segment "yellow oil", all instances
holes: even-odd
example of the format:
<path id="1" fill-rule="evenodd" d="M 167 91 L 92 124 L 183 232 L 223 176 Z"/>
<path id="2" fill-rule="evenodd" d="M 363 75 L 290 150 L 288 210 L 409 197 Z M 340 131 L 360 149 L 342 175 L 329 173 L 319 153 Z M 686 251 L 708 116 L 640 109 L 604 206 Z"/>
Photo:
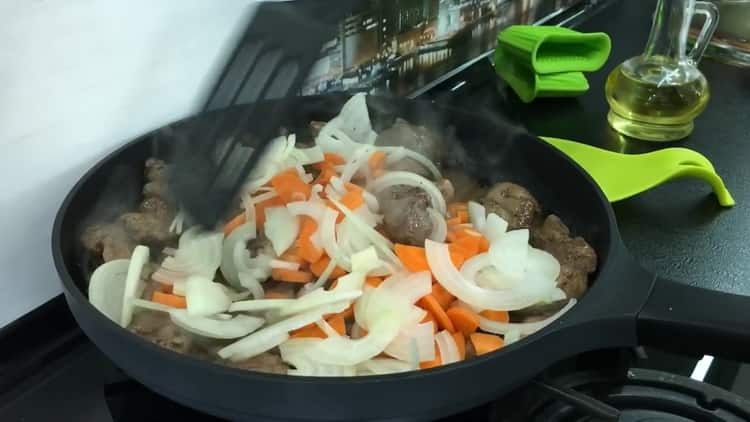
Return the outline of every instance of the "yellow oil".
<path id="1" fill-rule="evenodd" d="M 702 112 L 706 106 L 710 96 L 708 85 L 705 78 L 698 72 L 678 75 L 674 81 L 664 77 L 664 70 L 654 67 L 653 77 L 649 77 L 649 69 L 639 69 L 638 76 L 621 65 L 612 71 L 607 80 L 605 90 L 610 109 L 608 119 L 611 126 L 622 134 L 639 139 L 655 141 L 670 141 L 684 138 L 692 132 L 694 118 Z"/>

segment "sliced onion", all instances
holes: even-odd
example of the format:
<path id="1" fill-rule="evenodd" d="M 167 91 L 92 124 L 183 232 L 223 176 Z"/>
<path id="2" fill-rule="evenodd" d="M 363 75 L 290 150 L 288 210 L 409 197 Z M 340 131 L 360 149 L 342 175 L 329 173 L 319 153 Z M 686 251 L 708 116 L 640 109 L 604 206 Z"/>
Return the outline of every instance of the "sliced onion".
<path id="1" fill-rule="evenodd" d="M 320 239 L 321 245 L 327 254 L 331 259 L 335 258 L 341 267 L 348 271 L 351 271 L 351 264 L 348 256 L 345 256 L 340 249 L 336 239 L 336 223 L 339 213 L 328 208 L 324 211 L 318 227 L 318 233 L 320 233 Z"/>
<path id="2" fill-rule="evenodd" d="M 262 299 L 265 297 L 264 290 L 260 282 L 252 274 L 245 272 L 240 272 L 239 274 L 240 284 L 244 287 L 250 291 L 254 299 Z"/>
<path id="3" fill-rule="evenodd" d="M 438 242 L 444 242 L 447 236 L 448 230 L 446 221 L 440 213 L 430 207 L 427 210 L 430 216 L 433 226 L 433 230 L 429 237 L 432 240 Z"/>
<path id="4" fill-rule="evenodd" d="M 325 305 L 347 301 L 351 302 L 362 295 L 362 290 L 345 291 L 336 289 L 337 290 L 328 291 L 321 289 L 313 291 L 306 295 L 295 300 L 295 302 L 283 308 L 279 309 L 278 315 L 282 317 L 302 312 Z"/>
<path id="5" fill-rule="evenodd" d="M 356 215 L 360 217 L 363 221 L 371 227 L 375 227 L 383 222 L 384 216 L 380 214 L 376 214 L 372 212 L 366 204 L 364 204 L 353 211 Z"/>
<path id="6" fill-rule="evenodd" d="M 229 359 L 233 361 L 241 361 L 258 355 L 279 345 L 288 339 L 288 332 L 301 328 L 316 321 L 326 314 L 341 312 L 347 305 L 343 303 L 344 307 L 339 303 L 319 307 L 283 320 L 274 324 L 265 327 L 253 333 L 246 337 L 223 348 L 218 351 L 218 355 L 224 359 Z"/>
<path id="7" fill-rule="evenodd" d="M 353 140 L 339 128 L 340 122 L 340 118 L 336 117 L 325 124 L 321 129 L 316 139 L 316 143 L 324 152 L 335 153 L 340 155 L 345 158 L 350 157 L 361 145 Z"/>
<path id="8" fill-rule="evenodd" d="M 321 162 L 325 160 L 323 150 L 319 146 L 315 145 L 315 146 L 308 148 L 303 149 L 297 148 L 292 152 L 292 154 L 299 165 L 308 165 Z"/>
<path id="9" fill-rule="evenodd" d="M 139 245 L 135 247 L 130 259 L 122 298 L 122 313 L 120 323 L 121 327 L 126 327 L 130 325 L 134 310 L 130 299 L 139 298 L 145 287 L 143 280 L 143 270 L 149 259 L 149 248 L 145 246 Z"/>
<path id="10" fill-rule="evenodd" d="M 559 263 L 555 257 L 545 251 L 529 246 L 527 266 L 527 272 L 537 273 L 551 280 L 555 281 L 559 276 L 561 268 Z"/>
<path id="11" fill-rule="evenodd" d="M 227 311 L 232 302 L 231 298 L 227 294 L 222 285 L 214 282 L 207 278 L 199 276 L 192 276 L 186 280 L 185 293 L 185 297 L 187 305 L 187 312 L 193 316 L 208 316 Z"/>
<path id="12" fill-rule="evenodd" d="M 480 253 L 469 259 L 464 262 L 462 266 L 460 271 L 463 278 L 470 282 L 477 284 L 476 280 L 478 273 L 483 269 L 492 266 L 492 262 L 488 253 Z"/>
<path id="13" fill-rule="evenodd" d="M 225 292 L 230 298 L 233 302 L 238 301 L 244 300 L 250 296 L 251 295 L 251 291 L 247 290 L 240 292 L 238 292 L 226 286 L 223 286 Z"/>
<path id="14" fill-rule="evenodd" d="M 494 266 L 507 277 L 516 282 L 522 281 L 527 264 L 529 235 L 528 229 L 521 229 L 506 233 L 497 240 L 490 244 L 489 254 Z"/>
<path id="15" fill-rule="evenodd" d="M 322 287 L 325 285 L 338 264 L 337 258 L 332 258 L 326 267 L 321 273 L 317 280 L 310 287 L 306 289 L 309 292 Z"/>
<path id="16" fill-rule="evenodd" d="M 191 275 L 199 275 L 210 278 L 214 277 L 216 271 L 220 266 L 222 258 L 222 252 L 223 234 L 220 232 L 209 232 L 201 233 L 197 227 L 193 227 L 182 234 L 174 257 L 166 257 L 161 266 L 166 270 Z"/>
<path id="17" fill-rule="evenodd" d="M 341 335 L 334 329 L 330 325 L 326 320 L 322 318 L 315 322 L 315 323 L 327 337 L 337 337 Z"/>
<path id="18" fill-rule="evenodd" d="M 425 167 L 433 176 L 434 180 L 440 180 L 442 177 L 441 173 L 437 166 L 427 157 L 415 151 L 402 147 L 379 147 L 379 150 L 389 153 L 386 162 L 388 164 L 393 164 L 405 158 L 409 158 Z"/>
<path id="19" fill-rule="evenodd" d="M 378 288 L 390 291 L 396 296 L 401 298 L 412 304 L 432 292 L 432 279 L 431 274 L 427 271 L 415 273 L 410 273 L 406 275 L 393 275 L 384 281 Z"/>
<path id="20" fill-rule="evenodd" d="M 461 360 L 457 346 L 453 337 L 447 330 L 442 330 L 435 335 L 435 341 L 437 344 L 441 359 L 442 364 L 444 365 L 457 362 Z"/>
<path id="21" fill-rule="evenodd" d="M 471 223 L 476 230 L 483 231 L 486 223 L 486 212 L 485 207 L 478 203 L 473 201 L 468 201 L 468 211 Z"/>
<path id="22" fill-rule="evenodd" d="M 186 280 L 179 280 L 175 282 L 172 285 L 173 294 L 185 297 L 185 292 Z"/>
<path id="23" fill-rule="evenodd" d="M 231 304 L 228 309 L 229 312 L 256 312 L 281 309 L 291 305 L 297 300 L 295 299 L 264 299 L 258 300 L 253 300 L 239 301 Z"/>
<path id="24" fill-rule="evenodd" d="M 401 330 L 396 338 L 388 345 L 384 351 L 387 354 L 403 361 L 408 361 L 412 359 L 412 342 L 416 344 L 417 350 L 418 362 L 430 361 L 435 359 L 434 334 L 434 326 L 432 321 L 414 325 Z"/>
<path id="25" fill-rule="evenodd" d="M 270 263 L 271 268 L 278 269 L 284 269 L 288 270 L 295 271 L 299 270 L 300 264 L 296 262 L 287 261 L 276 259 L 272 259 Z"/>
<path id="26" fill-rule="evenodd" d="M 483 230 L 482 231 L 485 237 L 491 243 L 496 241 L 506 233 L 508 226 L 508 222 L 503 219 L 494 213 L 490 213 L 486 218 L 486 222 Z"/>
<path id="27" fill-rule="evenodd" d="M 366 95 L 363 93 L 358 93 L 351 97 L 343 106 L 338 116 L 340 129 L 355 141 L 364 144 L 373 144 L 377 136 L 374 132 L 371 125 L 368 108 L 366 102 Z"/>
<path id="28" fill-rule="evenodd" d="M 136 308 L 146 309 L 148 310 L 160 312 L 168 312 L 173 309 L 177 309 L 172 307 L 159 303 L 148 300 L 137 298 L 135 298 L 130 300 L 131 305 Z"/>
<path id="29" fill-rule="evenodd" d="M 170 233 L 175 233 L 179 235 L 182 234 L 185 220 L 185 215 L 181 209 L 175 215 L 170 225 L 169 230 Z"/>
<path id="30" fill-rule="evenodd" d="M 520 340 L 521 338 L 521 334 L 519 329 L 509 329 L 503 336 L 504 344 L 506 346 L 516 342 Z"/>
<path id="31" fill-rule="evenodd" d="M 272 188 L 268 188 L 271 189 L 267 191 L 258 195 L 254 196 L 249 199 L 248 203 L 245 204 L 245 210 L 255 206 L 256 204 L 278 197 L 278 193 Z M 252 221 L 249 218 L 248 221 Z"/>
<path id="32" fill-rule="evenodd" d="M 236 254 L 236 249 L 239 248 L 246 251 L 247 242 L 256 238 L 256 229 L 255 220 L 251 219 L 239 227 L 235 228 L 224 241 L 222 247 L 222 252 L 220 270 L 226 281 L 231 285 L 235 287 L 240 287 L 241 285 L 239 281 Z"/>
<path id="33" fill-rule="evenodd" d="M 380 375 L 405 372 L 412 370 L 410 363 L 399 360 L 386 358 L 374 358 L 363 362 L 358 365 L 357 375 Z"/>
<path id="34" fill-rule="evenodd" d="M 321 202 L 309 201 L 300 201 L 296 202 L 291 202 L 286 205 L 287 208 L 292 215 L 299 216 L 307 216 L 319 222 L 321 221 L 325 213 L 325 211 L 330 209 Z"/>
<path id="35" fill-rule="evenodd" d="M 125 289 L 125 281 L 127 277 L 130 260 L 124 259 L 120 259 L 107 262 L 101 265 L 95 270 L 90 279 L 88 290 L 88 294 L 89 300 L 94 307 L 114 322 L 120 324 L 123 312 L 123 301 Z"/>
<path id="36" fill-rule="evenodd" d="M 170 318 L 174 324 L 187 331 L 200 336 L 208 338 L 223 339 L 234 339 L 246 336 L 261 327 L 265 321 L 261 318 L 244 315 L 238 315 L 230 319 L 220 319 L 190 315 L 186 310 L 178 309 L 169 310 Z"/>
<path id="37" fill-rule="evenodd" d="M 512 333 L 516 330 L 520 336 L 527 336 L 536 332 L 547 326 L 563 315 L 576 304 L 576 299 L 571 299 L 562 309 L 546 319 L 534 322 L 526 323 L 506 323 L 494 321 L 488 319 L 480 316 L 480 328 L 485 331 L 496 334 L 501 334 Z"/>
<path id="38" fill-rule="evenodd" d="M 392 251 L 393 245 L 390 241 L 374 229 L 370 227 L 358 216 L 341 203 L 331 198 L 331 202 L 349 219 L 350 219 L 354 227 L 370 240 L 375 247 L 393 264 L 400 268 L 402 265 L 400 261 Z"/>
<path id="39" fill-rule="evenodd" d="M 445 200 L 439 189 L 434 183 L 423 177 L 414 173 L 402 171 L 393 171 L 385 174 L 374 181 L 369 187 L 370 190 L 376 193 L 380 192 L 385 189 L 392 186 L 403 185 L 415 187 L 424 190 L 430 198 L 432 206 L 442 215 L 446 216 L 446 205 Z"/>
<path id="40" fill-rule="evenodd" d="M 297 369 L 287 371 L 289 375 L 304 376 L 353 376 L 357 374 L 354 366 L 336 365 L 329 365 L 316 362 L 308 356 L 307 351 L 311 346 L 311 344 L 321 340 L 317 339 L 300 338 L 302 339 L 291 339 L 281 344 L 279 348 L 282 359 Z"/>
<path id="41" fill-rule="evenodd" d="M 264 233 L 271 243 L 277 255 L 282 255 L 293 244 L 299 233 L 300 227 L 299 219 L 290 212 L 287 207 L 267 207 L 265 211 L 266 220 L 264 226 Z"/>
<path id="42" fill-rule="evenodd" d="M 346 164 L 341 172 L 341 181 L 345 183 L 350 182 L 359 169 L 367 164 L 369 158 L 375 150 L 375 148 L 371 146 L 362 146 L 353 154 L 351 158 Z"/>
<path id="43" fill-rule="evenodd" d="M 428 263 L 433 274 L 440 284 L 452 294 L 461 300 L 471 305 L 482 309 L 497 310 L 518 310 L 532 305 L 540 301 L 539 297 L 533 297 L 521 292 L 501 290 L 491 290 L 482 288 L 466 280 L 452 263 L 447 244 L 438 243 L 426 239 L 426 252 Z"/>

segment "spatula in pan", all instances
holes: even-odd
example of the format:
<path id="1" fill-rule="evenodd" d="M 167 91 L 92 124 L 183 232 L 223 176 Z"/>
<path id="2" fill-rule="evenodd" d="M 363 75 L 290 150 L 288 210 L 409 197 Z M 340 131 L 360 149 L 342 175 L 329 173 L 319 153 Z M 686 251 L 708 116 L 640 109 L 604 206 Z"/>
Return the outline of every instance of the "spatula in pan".
<path id="1" fill-rule="evenodd" d="M 259 101 L 297 96 L 324 43 L 335 37 L 338 19 L 332 20 L 330 13 L 320 14 L 320 7 L 312 2 L 262 2 L 254 16 L 207 101 L 204 108 L 206 112 L 239 104 L 248 104 L 234 113 L 227 113 L 200 127 L 193 128 L 183 142 L 177 143 L 171 180 L 172 193 L 183 211 L 193 221 L 206 227 L 213 227 L 224 215 L 271 139 L 277 135 L 283 114 L 294 111 L 285 109 L 286 102 L 280 101 L 272 113 L 257 114 L 254 104 Z M 338 7 L 335 13 L 342 18 L 348 11 Z M 320 16 L 326 16 L 326 21 L 322 21 Z"/>

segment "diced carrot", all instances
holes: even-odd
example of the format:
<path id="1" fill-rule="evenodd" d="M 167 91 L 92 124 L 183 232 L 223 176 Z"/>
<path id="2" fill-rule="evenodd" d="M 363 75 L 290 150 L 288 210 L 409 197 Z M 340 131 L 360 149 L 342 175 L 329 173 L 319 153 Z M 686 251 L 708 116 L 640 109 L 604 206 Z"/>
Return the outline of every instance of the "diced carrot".
<path id="1" fill-rule="evenodd" d="M 476 332 L 479 327 L 480 320 L 478 315 L 467 309 L 460 307 L 455 307 L 447 309 L 446 314 L 450 319 L 457 331 L 459 331 L 466 335 Z"/>
<path id="2" fill-rule="evenodd" d="M 314 275 L 319 277 L 323 272 L 326 268 L 330 262 L 330 258 L 324 254 L 319 260 L 314 263 L 310 264 L 310 270 Z M 342 276 L 348 274 L 342 267 L 336 266 L 329 277 L 329 279 L 335 279 Z"/>
<path id="3" fill-rule="evenodd" d="M 385 166 L 387 155 L 384 151 L 377 151 L 370 155 L 368 160 L 368 164 L 369 168 L 373 171 L 385 168 Z"/>
<path id="4" fill-rule="evenodd" d="M 237 228 L 242 225 L 247 221 L 246 216 L 244 212 L 243 212 L 238 215 L 225 224 L 223 230 L 225 236 L 229 236 L 230 233 Z"/>
<path id="5" fill-rule="evenodd" d="M 423 362 L 420 363 L 420 369 L 427 369 L 437 367 L 443 364 L 442 363 L 442 362 L 438 347 L 437 348 L 437 344 L 435 347 L 435 359 L 431 361 L 427 361 Z"/>
<path id="6" fill-rule="evenodd" d="M 159 283 L 159 291 L 163 293 L 172 294 L 173 294 L 173 285 L 171 284 L 163 283 Z"/>
<path id="7" fill-rule="evenodd" d="M 457 212 L 457 217 L 458 217 L 461 224 L 469 223 L 469 215 L 468 211 L 462 210 L 461 210 Z"/>
<path id="8" fill-rule="evenodd" d="M 327 167 L 322 169 L 313 183 L 314 184 L 326 185 L 326 184 L 330 183 L 331 178 L 337 175 L 336 171 L 332 168 Z M 323 194 L 325 193 L 320 193 Z"/>
<path id="9" fill-rule="evenodd" d="M 451 217 L 455 217 L 457 216 L 459 211 L 468 211 L 468 204 L 464 202 L 453 202 L 455 203 L 450 203 L 447 208 L 448 212 Z"/>
<path id="10" fill-rule="evenodd" d="M 294 247 L 288 250 L 281 255 L 279 259 L 281 260 L 299 264 L 301 265 L 306 263 L 305 258 L 301 257 L 299 249 Z"/>
<path id="11" fill-rule="evenodd" d="M 448 245 L 449 249 L 451 260 L 453 264 L 456 268 L 460 268 L 463 264 L 463 263 L 466 259 L 461 250 L 456 250 L 452 243 Z"/>
<path id="12" fill-rule="evenodd" d="M 366 280 L 366 284 L 376 288 L 382 284 L 384 280 L 380 277 L 367 277 Z"/>
<path id="13" fill-rule="evenodd" d="M 346 182 L 345 185 L 346 190 L 351 191 L 359 192 L 362 193 L 364 192 L 364 188 L 360 186 L 350 182 Z"/>
<path id="14" fill-rule="evenodd" d="M 297 271 L 277 268 L 272 270 L 272 277 L 274 280 L 287 282 L 298 283 L 310 283 L 313 279 L 313 274 L 309 272 L 305 271 Z"/>
<path id="15" fill-rule="evenodd" d="M 460 331 L 456 331 L 456 332 L 452 334 L 454 340 L 456 344 L 459 354 L 461 360 L 464 360 L 466 355 L 466 346 L 465 342 L 466 342 L 465 338 L 462 332 Z"/>
<path id="16" fill-rule="evenodd" d="M 425 249 L 421 247 L 401 244 L 396 244 L 394 250 L 397 256 L 406 268 L 411 272 L 430 271 L 427 261 Z"/>
<path id="17" fill-rule="evenodd" d="M 456 330 L 452 322 L 435 297 L 429 294 L 420 299 L 418 302 L 419 306 L 431 313 L 435 319 L 439 327 L 447 330 L 452 333 Z"/>
<path id="18" fill-rule="evenodd" d="M 274 176 L 271 180 L 271 184 L 278 194 L 284 203 L 302 200 L 307 200 L 310 196 L 311 190 L 311 186 L 303 181 L 295 169 L 290 169 Z"/>
<path id="19" fill-rule="evenodd" d="M 175 295 L 161 292 L 159 291 L 155 291 L 152 297 L 152 301 L 158 303 L 175 308 L 187 308 L 187 305 L 185 297 Z"/>
<path id="20" fill-rule="evenodd" d="M 327 338 L 327 336 L 317 324 L 313 323 L 291 332 L 289 337 L 296 338 Z M 344 318 L 341 315 L 337 314 L 325 319 L 325 321 L 340 335 L 346 335 L 346 330 Z"/>
<path id="21" fill-rule="evenodd" d="M 301 225 L 299 237 L 297 243 L 299 256 L 309 263 L 313 263 L 319 261 L 324 254 L 324 250 L 315 246 L 312 241 L 311 237 L 317 229 L 318 225 L 316 221 L 312 218 L 307 216 L 301 216 Z"/>
<path id="22" fill-rule="evenodd" d="M 351 305 L 346 309 L 338 314 L 343 320 L 347 320 L 350 319 L 354 316 L 354 312 L 353 305 Z"/>
<path id="23" fill-rule="evenodd" d="M 438 302 L 443 309 L 448 309 L 449 305 L 455 300 L 455 296 L 454 296 L 444 288 L 441 284 L 436 282 L 432 286 L 432 294 Z"/>
<path id="24" fill-rule="evenodd" d="M 510 321 L 509 314 L 507 311 L 486 310 L 479 312 L 481 316 L 490 320 L 500 322 L 507 323 Z"/>
<path id="25" fill-rule="evenodd" d="M 256 213 L 256 224 L 259 229 L 264 225 L 265 219 L 265 209 L 271 207 L 281 206 L 285 205 L 283 201 L 280 197 L 277 196 L 258 203 L 255 205 Z"/>
<path id="26" fill-rule="evenodd" d="M 461 224 L 461 220 L 460 217 L 453 217 L 446 220 L 446 224 L 450 227 L 451 226 L 455 226 Z"/>
<path id="27" fill-rule="evenodd" d="M 336 153 L 324 153 L 324 163 L 331 166 L 336 166 L 346 164 L 346 159 L 342 156 Z"/>
<path id="28" fill-rule="evenodd" d="M 497 350 L 503 347 L 504 343 L 502 338 L 496 335 L 484 333 L 476 332 L 471 334 L 470 335 L 470 339 L 478 357 L 479 356 Z"/>
<path id="29" fill-rule="evenodd" d="M 438 329 L 438 325 L 435 320 L 433 315 L 428 311 L 426 311 L 426 315 L 425 316 L 420 323 L 424 323 L 431 322 L 433 323 L 433 332 L 437 334 Z"/>
<path id="30" fill-rule="evenodd" d="M 351 210 L 355 210 L 361 206 L 365 202 L 361 191 L 350 190 L 340 198 L 340 202 L 346 207 Z"/>
<path id="31" fill-rule="evenodd" d="M 453 243 L 454 247 L 459 249 L 466 260 L 478 254 L 480 249 L 480 245 L 482 237 L 467 236 L 457 238 Z"/>

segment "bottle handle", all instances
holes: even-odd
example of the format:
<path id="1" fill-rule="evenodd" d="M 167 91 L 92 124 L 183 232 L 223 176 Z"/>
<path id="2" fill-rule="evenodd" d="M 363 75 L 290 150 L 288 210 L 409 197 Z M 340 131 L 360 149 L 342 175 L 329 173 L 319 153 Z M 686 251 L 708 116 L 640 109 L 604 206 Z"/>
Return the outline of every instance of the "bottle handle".
<path id="1" fill-rule="evenodd" d="M 717 7 L 714 3 L 706 1 L 697 1 L 695 4 L 695 15 L 701 14 L 705 16 L 705 21 L 696 40 L 692 50 L 688 53 L 688 57 L 692 62 L 697 64 L 702 58 L 709 43 L 713 35 L 717 28 L 719 20 L 719 11 Z"/>

